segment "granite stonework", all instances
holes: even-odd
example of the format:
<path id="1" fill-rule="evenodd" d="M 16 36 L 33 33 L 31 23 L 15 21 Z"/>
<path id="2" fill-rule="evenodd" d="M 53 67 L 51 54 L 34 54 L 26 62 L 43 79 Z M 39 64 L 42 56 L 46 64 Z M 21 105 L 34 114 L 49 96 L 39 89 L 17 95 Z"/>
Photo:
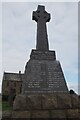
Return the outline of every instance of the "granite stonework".
<path id="1" fill-rule="evenodd" d="M 49 51 L 48 37 L 47 33 L 46 22 L 49 22 L 50 20 L 50 14 L 45 11 L 45 6 L 38 5 L 37 11 L 33 11 L 32 18 L 34 20 L 37 22 L 37 40 L 36 49 L 40 51 Z"/>
<path id="2" fill-rule="evenodd" d="M 23 93 L 46 93 L 61 92 L 68 92 L 68 90 L 64 76 L 61 66 L 59 61 L 56 60 L 56 56 L 55 51 L 47 51 L 49 52 L 45 51 L 40 51 L 32 50 L 30 57 L 30 59 L 27 64 L 25 68 L 25 71 L 23 85 Z"/>
<path id="3" fill-rule="evenodd" d="M 53 118 L 59 120 L 60 120 L 60 118 L 64 120 L 64 119 L 67 120 L 69 118 L 73 118 L 70 120 L 79 120 L 80 112 L 80 97 L 76 94 L 70 94 L 64 93 L 66 94 L 61 93 L 63 94 L 39 94 L 33 95 L 33 94 L 28 95 L 24 94 L 26 95 L 21 94 L 23 95 L 18 95 L 15 100 L 13 106 L 13 110 L 12 112 L 7 114 L 8 115 L 4 115 L 4 118 L 8 117 L 9 114 L 9 118 L 25 118 L 25 120 L 28 118 L 30 119 L 33 118 L 47 118 L 45 119 L 50 118 L 48 119 Z M 75 103 L 76 101 L 76 105 L 75 107 Z M 74 99 L 71 98 L 73 97 Z M 75 102 L 74 100 L 75 98 Z"/>
<path id="4" fill-rule="evenodd" d="M 37 95 L 33 94 L 35 95 L 32 94 L 28 95 L 24 94 L 26 95 L 21 94 L 23 95 L 18 95 L 15 100 L 14 102 L 13 109 L 14 110 L 22 111 L 27 110 L 43 110 L 47 109 L 45 110 L 49 109 L 47 110 L 52 109 L 75 109 L 80 108 L 80 104 L 79 106 L 80 103 L 78 95 L 75 94 L 73 95 L 65 93 L 60 94 L 58 93 L 56 94 L 35 94 Z M 74 99 L 71 98 L 73 97 Z M 76 106 L 75 104 L 76 102 Z"/>

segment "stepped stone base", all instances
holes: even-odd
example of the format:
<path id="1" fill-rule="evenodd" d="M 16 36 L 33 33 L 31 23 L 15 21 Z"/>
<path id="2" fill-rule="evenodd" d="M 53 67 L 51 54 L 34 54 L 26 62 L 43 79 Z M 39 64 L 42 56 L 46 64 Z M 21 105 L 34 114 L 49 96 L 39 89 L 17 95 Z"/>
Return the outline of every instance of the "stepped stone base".
<path id="1" fill-rule="evenodd" d="M 14 110 L 22 111 L 27 110 L 35 110 L 35 109 L 39 110 L 43 110 L 47 109 L 45 110 L 49 109 L 47 110 L 56 109 L 73 109 L 73 108 L 75 109 L 80 108 L 80 104 L 79 104 L 80 102 L 79 97 L 75 94 L 70 94 L 64 93 L 60 94 L 56 93 L 58 94 L 41 94 L 25 95 L 18 95 L 15 100 L 14 102 L 13 109 Z"/>
<path id="2" fill-rule="evenodd" d="M 13 119 L 20 118 L 25 118 L 25 120 L 28 118 L 28 119 L 35 118 L 33 119 L 39 118 L 37 119 L 42 118 L 44 118 L 49 119 L 47 118 L 51 119 L 50 118 L 54 120 L 54 119 L 58 120 L 60 119 L 67 120 L 69 118 L 72 120 L 78 120 L 80 115 L 80 97 L 78 95 L 74 94 L 49 94 L 51 95 L 47 94 L 36 94 L 34 95 L 18 95 L 15 100 L 13 106 L 13 110 L 10 115 L 10 118 L 15 118 Z"/>
<path id="3" fill-rule="evenodd" d="M 74 118 L 74 120 L 77 119 L 78 120 L 79 116 L 78 109 L 73 109 L 75 110 L 69 109 L 65 110 L 61 109 L 63 110 L 50 110 L 52 111 L 46 110 L 41 110 L 37 111 L 39 110 L 29 111 L 13 111 L 12 114 L 12 118 L 15 118 L 13 117 L 18 118 L 47 118 L 45 119 L 49 118 L 53 118 L 54 120 L 54 118 L 59 119 L 63 118 L 61 119 L 65 118 L 63 119 L 70 118 Z"/>

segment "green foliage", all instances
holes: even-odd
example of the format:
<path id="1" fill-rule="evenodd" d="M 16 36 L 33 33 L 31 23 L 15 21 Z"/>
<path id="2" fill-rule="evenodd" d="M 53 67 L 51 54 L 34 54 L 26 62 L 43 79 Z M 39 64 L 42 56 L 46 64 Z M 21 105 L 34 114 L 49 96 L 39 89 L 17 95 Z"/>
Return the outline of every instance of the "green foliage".
<path id="1" fill-rule="evenodd" d="M 0 111 L 2 111 L 2 102 L 0 100 Z"/>
<path id="2" fill-rule="evenodd" d="M 10 106 L 8 102 L 3 101 L 2 104 L 2 111 L 5 111 L 12 110 L 12 106 Z"/>
<path id="3" fill-rule="evenodd" d="M 8 101 L 8 97 L 10 96 L 6 95 L 2 95 L 2 101 Z"/>

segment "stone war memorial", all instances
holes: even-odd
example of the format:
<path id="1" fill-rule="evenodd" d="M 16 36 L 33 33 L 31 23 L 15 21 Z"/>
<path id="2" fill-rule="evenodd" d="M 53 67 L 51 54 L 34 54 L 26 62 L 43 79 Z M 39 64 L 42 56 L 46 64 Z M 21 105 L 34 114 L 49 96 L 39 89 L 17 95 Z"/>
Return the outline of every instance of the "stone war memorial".
<path id="1" fill-rule="evenodd" d="M 36 45 L 36 49 L 32 49 L 29 60 L 26 64 L 24 74 L 22 74 L 22 82 L 21 93 L 17 94 L 13 102 L 12 109 L 11 111 L 7 113 L 8 112 L 3 113 L 2 118 L 3 119 L 11 119 L 9 120 L 15 119 L 30 120 L 34 119 L 35 120 L 41 119 L 49 120 L 47 119 L 58 120 L 78 120 L 80 115 L 80 97 L 72 90 L 73 91 L 69 91 L 67 85 L 61 66 L 59 61 L 57 60 L 56 59 L 56 52 L 54 51 L 50 51 L 49 48 L 49 44 L 47 32 L 46 23 L 50 21 L 51 17 L 50 13 L 49 13 L 45 10 L 45 6 L 39 5 L 38 4 L 37 10 L 32 12 L 32 21 L 33 19 L 36 23 L 37 21 L 37 30 Z"/>

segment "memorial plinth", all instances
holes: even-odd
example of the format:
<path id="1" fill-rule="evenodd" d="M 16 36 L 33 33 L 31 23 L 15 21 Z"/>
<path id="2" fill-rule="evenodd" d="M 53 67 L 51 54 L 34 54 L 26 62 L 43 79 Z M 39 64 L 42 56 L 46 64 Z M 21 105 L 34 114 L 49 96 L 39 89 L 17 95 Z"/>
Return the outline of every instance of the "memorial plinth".
<path id="1" fill-rule="evenodd" d="M 32 50 L 30 57 L 30 59 L 27 64 L 25 70 L 24 80 L 23 85 L 23 93 L 46 93 L 61 92 L 68 92 L 68 91 L 65 79 L 63 73 L 63 72 L 61 68 L 60 62 L 56 60 L 56 58 L 55 51 L 44 51 L 44 52 L 42 51 Z"/>

